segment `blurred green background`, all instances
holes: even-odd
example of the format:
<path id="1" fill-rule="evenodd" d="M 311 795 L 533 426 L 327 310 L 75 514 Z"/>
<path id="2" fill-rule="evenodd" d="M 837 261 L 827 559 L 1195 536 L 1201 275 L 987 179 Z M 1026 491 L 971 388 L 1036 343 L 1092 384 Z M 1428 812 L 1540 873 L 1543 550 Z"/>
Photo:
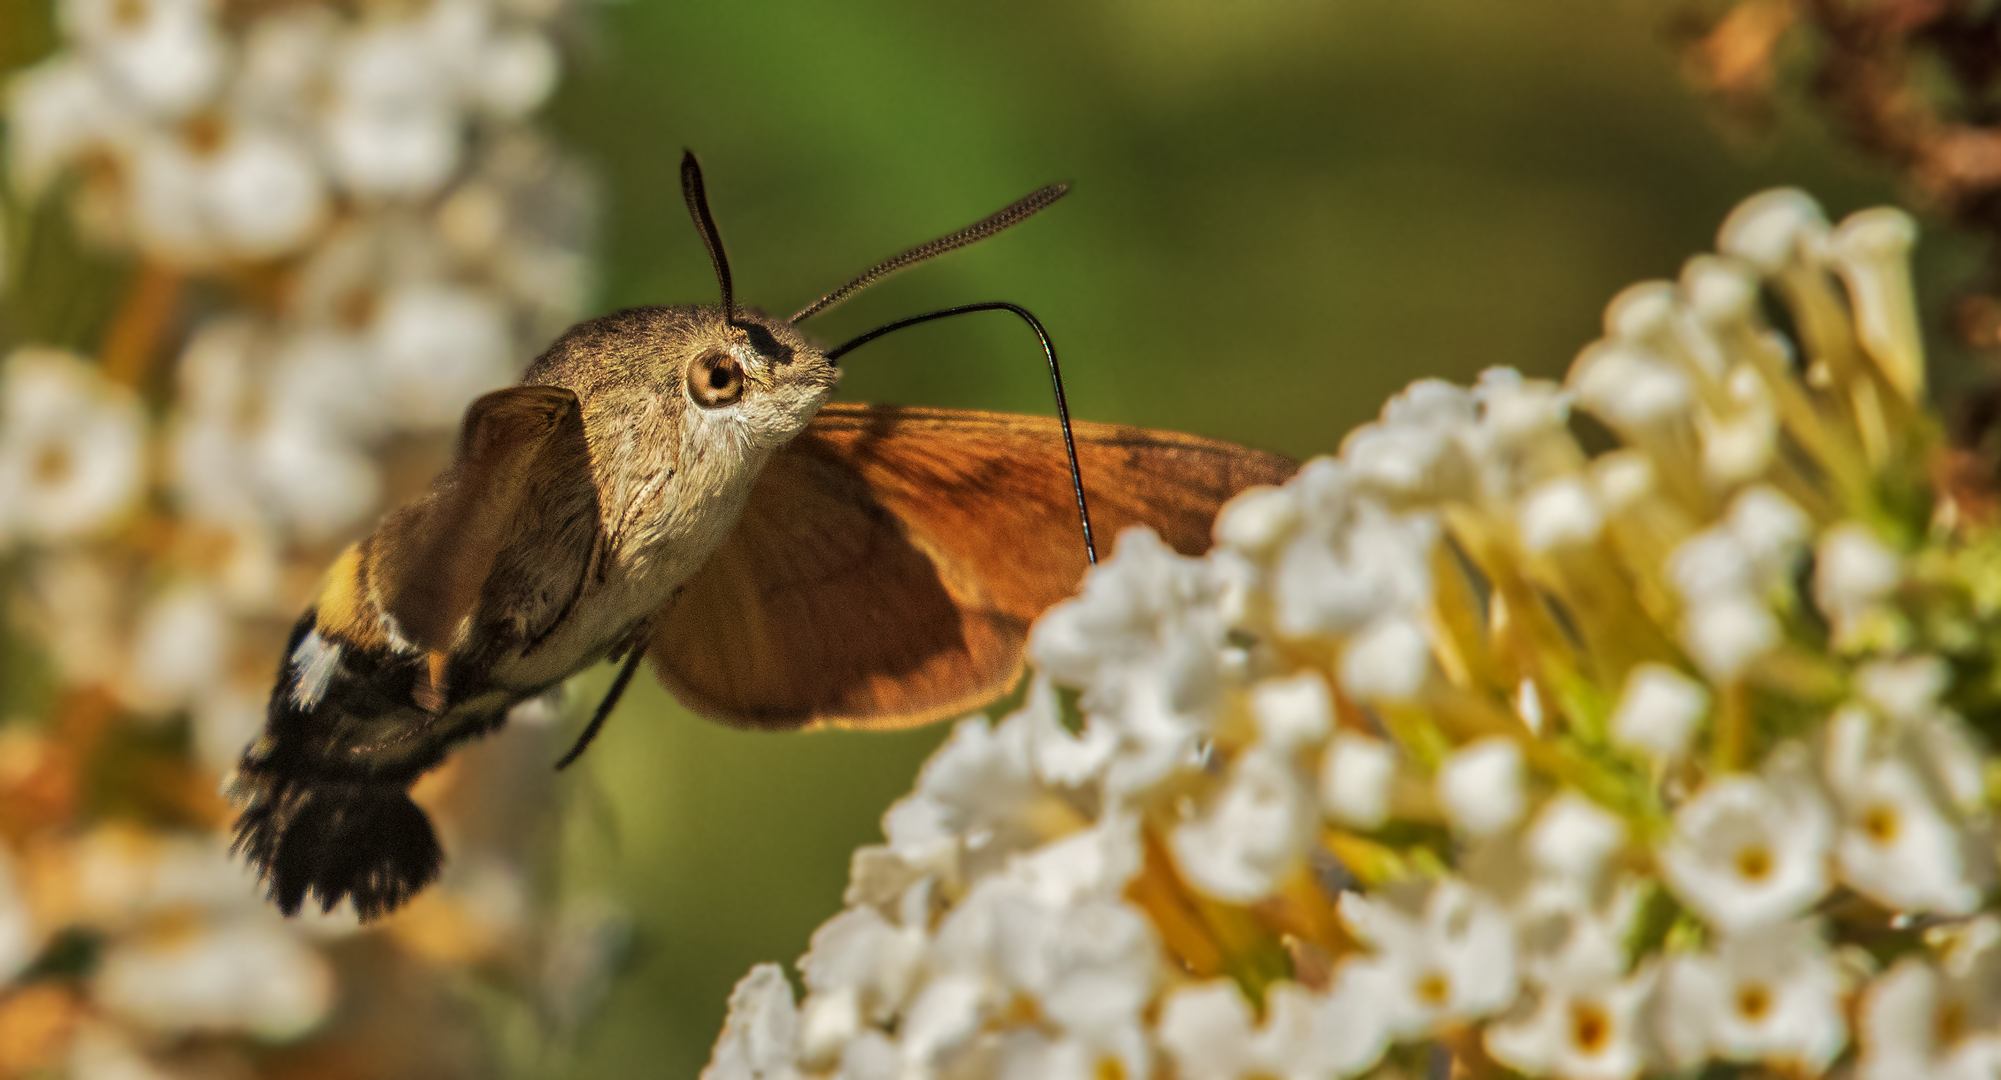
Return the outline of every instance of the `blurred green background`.
<path id="1" fill-rule="evenodd" d="M 1672 276 L 1740 198 L 1774 183 L 1809 187 L 1837 214 L 1893 196 L 1884 180 L 1833 149 L 1804 115 L 1754 137 L 1725 129 L 1680 82 L 1658 5 L 1552 0 L 1526 5 L 1475 0 L 1113 0 L 988 4 L 756 2 L 696 5 L 631 0 L 597 9 L 551 119 L 559 134 L 598 165 L 608 189 L 602 305 L 712 300 L 715 285 L 674 186 L 682 146 L 699 151 L 743 300 L 787 313 L 881 256 L 973 220 L 1052 179 L 1072 182 L 1071 196 L 1023 228 L 880 285 L 812 326 L 830 342 L 903 315 L 970 300 L 1012 299 L 1044 318 L 1060 348 L 1076 415 L 1226 437 L 1299 456 L 1327 451 L 1409 379 L 1430 374 L 1463 381 L 1491 364 L 1559 377 L 1616 290 L 1640 278 Z M 609 888 L 640 913 L 640 950 L 562 1073 L 582 1077 L 691 1077 L 707 1058 L 731 984 L 756 961 L 796 959 L 815 925 L 838 910 L 850 850 L 877 838 L 876 821 L 942 734 L 755 736 L 702 723 L 650 685 L 630 699 L 587 761 L 565 856 L 575 881 Z M 1049 413 L 1049 391 L 1028 332 L 1006 316 L 983 315 L 916 328 L 854 354 L 840 393 L 849 399 Z M 1950 242 L 1931 239 L 1920 271 L 1934 282 L 1952 274 Z"/>

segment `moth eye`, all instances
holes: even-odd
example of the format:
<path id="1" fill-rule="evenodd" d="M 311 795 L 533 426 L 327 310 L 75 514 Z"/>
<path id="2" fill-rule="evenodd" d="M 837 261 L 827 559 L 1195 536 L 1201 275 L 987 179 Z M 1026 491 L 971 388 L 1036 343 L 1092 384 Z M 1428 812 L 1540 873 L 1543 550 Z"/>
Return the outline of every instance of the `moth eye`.
<path id="1" fill-rule="evenodd" d="M 688 386 L 690 395 L 697 404 L 707 408 L 716 408 L 732 404 L 741 398 L 744 388 L 744 375 L 742 367 L 734 357 L 721 350 L 712 350 L 697 358 L 689 369 Z"/>

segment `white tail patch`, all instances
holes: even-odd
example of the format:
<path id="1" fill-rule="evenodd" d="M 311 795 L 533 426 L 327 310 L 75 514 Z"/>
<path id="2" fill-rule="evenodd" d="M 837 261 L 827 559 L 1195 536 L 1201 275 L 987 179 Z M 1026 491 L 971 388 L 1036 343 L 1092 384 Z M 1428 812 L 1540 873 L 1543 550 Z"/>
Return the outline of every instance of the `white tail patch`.
<path id="1" fill-rule="evenodd" d="M 302 710 L 313 710 L 324 696 L 341 657 L 341 645 L 325 641 L 315 630 L 308 633 L 291 654 L 289 661 L 293 676 L 290 697 L 295 706 Z"/>

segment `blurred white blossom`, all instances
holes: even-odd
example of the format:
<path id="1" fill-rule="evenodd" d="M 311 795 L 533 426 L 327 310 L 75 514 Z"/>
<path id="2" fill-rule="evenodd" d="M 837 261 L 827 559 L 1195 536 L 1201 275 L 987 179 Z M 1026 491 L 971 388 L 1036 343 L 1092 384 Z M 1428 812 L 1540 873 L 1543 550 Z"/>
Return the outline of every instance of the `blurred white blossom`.
<path id="1" fill-rule="evenodd" d="M 139 401 L 127 388 L 106 381 L 97 370 L 76 356 L 49 349 L 23 346 L 0 363 L 0 546 L 15 540 L 47 542 L 73 538 L 101 528 L 134 503 L 143 480 L 145 434 Z"/>
<path id="2" fill-rule="evenodd" d="M 0 551 L 17 584 L 6 612 L 48 666 L 48 715 L 0 724 L 0 1031 L 15 1033 L 35 1000 L 55 1034 L 32 1068 L 101 1080 L 292 1073 L 252 1046 L 316 1039 L 379 1074 L 424 1072 L 406 1031 L 452 1024 L 438 995 L 396 987 L 414 1012 L 385 1019 L 335 1004 L 381 997 L 376 981 L 447 983 L 472 970 L 541 1001 L 554 1027 L 572 1031 L 596 1002 L 623 942 L 622 915 L 603 904 L 576 906 L 545 941 L 536 932 L 543 902 L 523 865 L 550 805 L 545 786 L 521 783 L 518 758 L 550 757 L 545 726 L 457 766 L 432 812 L 449 832 L 503 807 L 520 829 L 463 829 L 445 879 L 371 937 L 376 960 L 338 963 L 330 942 L 356 930 L 352 911 L 283 921 L 229 849 L 217 783 L 260 729 L 283 635 L 329 555 L 449 453 L 444 438 L 476 395 L 512 381 L 548 339 L 586 312 L 592 286 L 593 179 L 533 127 L 564 68 L 554 32 L 566 0 L 424 0 L 387 4 L 226 4 L 218 0 L 55 0 L 57 48 L 4 86 L 8 206 L 68 213 L 82 242 L 113 257 L 87 261 L 90 283 L 116 301 L 101 324 L 74 328 L 100 344 L 94 358 L 26 342 L 0 362 Z M 27 295 L 40 267 L 11 258 L 0 285 Z"/>

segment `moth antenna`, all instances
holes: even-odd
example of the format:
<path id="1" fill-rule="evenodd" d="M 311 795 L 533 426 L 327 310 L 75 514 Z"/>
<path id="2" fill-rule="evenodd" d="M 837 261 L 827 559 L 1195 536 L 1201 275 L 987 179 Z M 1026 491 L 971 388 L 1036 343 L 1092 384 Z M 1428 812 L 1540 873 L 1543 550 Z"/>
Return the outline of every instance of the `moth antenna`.
<path id="1" fill-rule="evenodd" d="M 681 179 L 685 200 L 692 218 L 709 254 L 720 286 L 722 306 L 726 322 L 735 322 L 735 313 L 731 273 L 717 227 L 707 202 L 701 169 L 692 150 L 685 150 L 681 166 Z"/>
<path id="2" fill-rule="evenodd" d="M 1032 216 L 1064 196 L 1069 186 L 1061 183 L 1045 186 L 972 225 L 904 251 L 872 267 L 793 315 L 789 321 L 796 324 L 833 307 L 887 276 L 932 258 L 990 237 Z"/>
<path id="3" fill-rule="evenodd" d="M 1061 429 L 1078 510 L 1087 560 L 1094 565 L 1097 561 L 1091 524 L 1057 355 L 1046 329 L 1032 313 L 1017 305 L 1005 302 L 983 302 L 954 307 L 897 320 L 865 333 L 838 346 L 824 354 L 829 361 L 837 362 L 840 357 L 860 346 L 900 329 L 943 318 L 970 313 L 995 310 L 1011 312 L 1027 322 L 1035 333 L 1046 355 Z M 1056 185 L 1037 193 L 1054 191 L 1042 205 L 1063 194 L 1062 185 Z M 867 284 L 870 275 L 865 275 L 845 292 Z M 987 221 L 994 221 L 1016 208 L 1011 207 Z M 1041 207 L 1037 206 L 1022 213 L 1023 218 Z M 969 232 L 987 224 L 983 222 L 962 232 Z M 1037 196 L 1031 196 L 1014 205 L 1018 207 Z M 830 295 L 838 302 L 839 292 Z M 1007 227 L 1004 223 L 991 231 Z"/>
<path id="4" fill-rule="evenodd" d="M 636 671 L 645 651 L 639 644 L 635 642 L 609 689 L 586 726 L 571 749 L 558 760 L 554 768 L 559 771 L 570 765 L 580 756 L 596 737 L 621 698 Z"/>

